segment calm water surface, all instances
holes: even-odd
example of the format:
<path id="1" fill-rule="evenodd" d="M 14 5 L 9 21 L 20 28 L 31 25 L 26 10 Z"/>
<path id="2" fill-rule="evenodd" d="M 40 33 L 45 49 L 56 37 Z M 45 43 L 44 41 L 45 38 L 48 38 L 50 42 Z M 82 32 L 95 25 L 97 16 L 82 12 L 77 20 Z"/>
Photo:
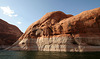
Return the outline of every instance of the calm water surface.
<path id="1" fill-rule="evenodd" d="M 27 51 L 0 51 L 0 59 L 100 59 L 100 52 L 90 52 L 80 53 L 76 53 L 62 52 L 41 52 Z"/>

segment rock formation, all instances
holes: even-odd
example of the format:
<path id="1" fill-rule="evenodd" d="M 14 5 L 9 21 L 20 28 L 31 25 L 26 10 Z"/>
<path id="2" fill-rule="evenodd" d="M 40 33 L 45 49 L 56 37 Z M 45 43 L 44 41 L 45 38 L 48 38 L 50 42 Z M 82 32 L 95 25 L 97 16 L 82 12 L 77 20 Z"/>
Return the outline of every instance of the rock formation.
<path id="1" fill-rule="evenodd" d="M 9 24 L 1 19 L 0 20 L 0 48 L 7 48 L 7 47 L 12 45 L 12 44 L 18 40 L 18 39 L 22 34 L 22 33 L 16 26 Z"/>
<path id="2" fill-rule="evenodd" d="M 60 11 L 58 11 L 50 12 L 45 15 L 39 20 L 35 22 L 28 27 L 26 31 L 19 39 L 16 43 L 11 46 L 12 47 L 6 48 L 9 50 L 24 50 L 41 51 L 64 51 L 75 52 L 92 51 L 100 51 L 100 8 L 96 8 L 96 9 L 85 11 L 75 16 L 71 15 L 67 15 Z"/>

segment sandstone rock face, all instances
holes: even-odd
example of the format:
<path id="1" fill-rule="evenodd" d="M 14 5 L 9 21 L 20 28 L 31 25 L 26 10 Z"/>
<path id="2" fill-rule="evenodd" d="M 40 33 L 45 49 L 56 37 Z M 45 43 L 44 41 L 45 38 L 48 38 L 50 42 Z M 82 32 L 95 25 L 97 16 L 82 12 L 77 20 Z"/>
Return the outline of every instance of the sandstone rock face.
<path id="1" fill-rule="evenodd" d="M 7 48 L 7 47 L 12 45 L 13 43 L 17 41 L 17 40 L 22 34 L 22 33 L 16 26 L 9 24 L 1 19 L 0 20 L 0 48 Z"/>
<path id="2" fill-rule="evenodd" d="M 96 9 L 85 11 L 75 16 L 71 15 L 67 15 L 60 11 L 57 11 L 48 13 L 45 15 L 39 20 L 35 22 L 28 27 L 26 31 L 19 39 L 16 43 L 11 46 L 12 47 L 6 48 L 9 50 L 25 50 L 42 51 L 64 51 L 75 52 L 92 51 L 100 51 L 100 8 L 96 8 Z"/>

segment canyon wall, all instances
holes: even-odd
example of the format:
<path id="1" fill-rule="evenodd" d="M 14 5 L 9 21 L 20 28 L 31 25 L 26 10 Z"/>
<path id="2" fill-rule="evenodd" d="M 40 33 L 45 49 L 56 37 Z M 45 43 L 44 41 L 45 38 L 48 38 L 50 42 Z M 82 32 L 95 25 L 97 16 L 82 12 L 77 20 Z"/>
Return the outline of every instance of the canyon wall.
<path id="1" fill-rule="evenodd" d="M 63 51 L 74 52 L 78 52 L 95 51 L 100 51 L 100 8 L 95 8 L 97 9 L 87 10 L 89 11 L 84 11 L 81 13 L 75 16 L 74 16 L 70 14 L 66 14 L 60 11 L 58 11 L 50 12 L 45 15 L 40 19 L 29 26 L 24 34 L 19 38 L 17 42 L 12 45 L 11 47 L 7 48 L 7 50 L 21 50 L 42 51 Z"/>
<path id="2" fill-rule="evenodd" d="M 15 27 L 17 26 L 12 25 L 1 19 L 0 20 L 0 49 L 3 49 L 8 47 L 15 43 L 18 39 L 23 33 L 18 29 L 20 28 Z"/>

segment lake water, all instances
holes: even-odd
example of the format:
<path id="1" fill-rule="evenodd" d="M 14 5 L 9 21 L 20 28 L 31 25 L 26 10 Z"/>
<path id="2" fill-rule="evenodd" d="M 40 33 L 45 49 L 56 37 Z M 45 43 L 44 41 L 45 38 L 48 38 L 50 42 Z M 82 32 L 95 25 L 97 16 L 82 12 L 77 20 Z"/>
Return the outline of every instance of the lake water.
<path id="1" fill-rule="evenodd" d="M 72 53 L 66 52 L 41 52 L 27 51 L 0 51 L 0 59 L 100 59 L 100 52 L 90 52 L 80 53 L 76 53 L 74 52 L 75 53 L 70 52 Z"/>

